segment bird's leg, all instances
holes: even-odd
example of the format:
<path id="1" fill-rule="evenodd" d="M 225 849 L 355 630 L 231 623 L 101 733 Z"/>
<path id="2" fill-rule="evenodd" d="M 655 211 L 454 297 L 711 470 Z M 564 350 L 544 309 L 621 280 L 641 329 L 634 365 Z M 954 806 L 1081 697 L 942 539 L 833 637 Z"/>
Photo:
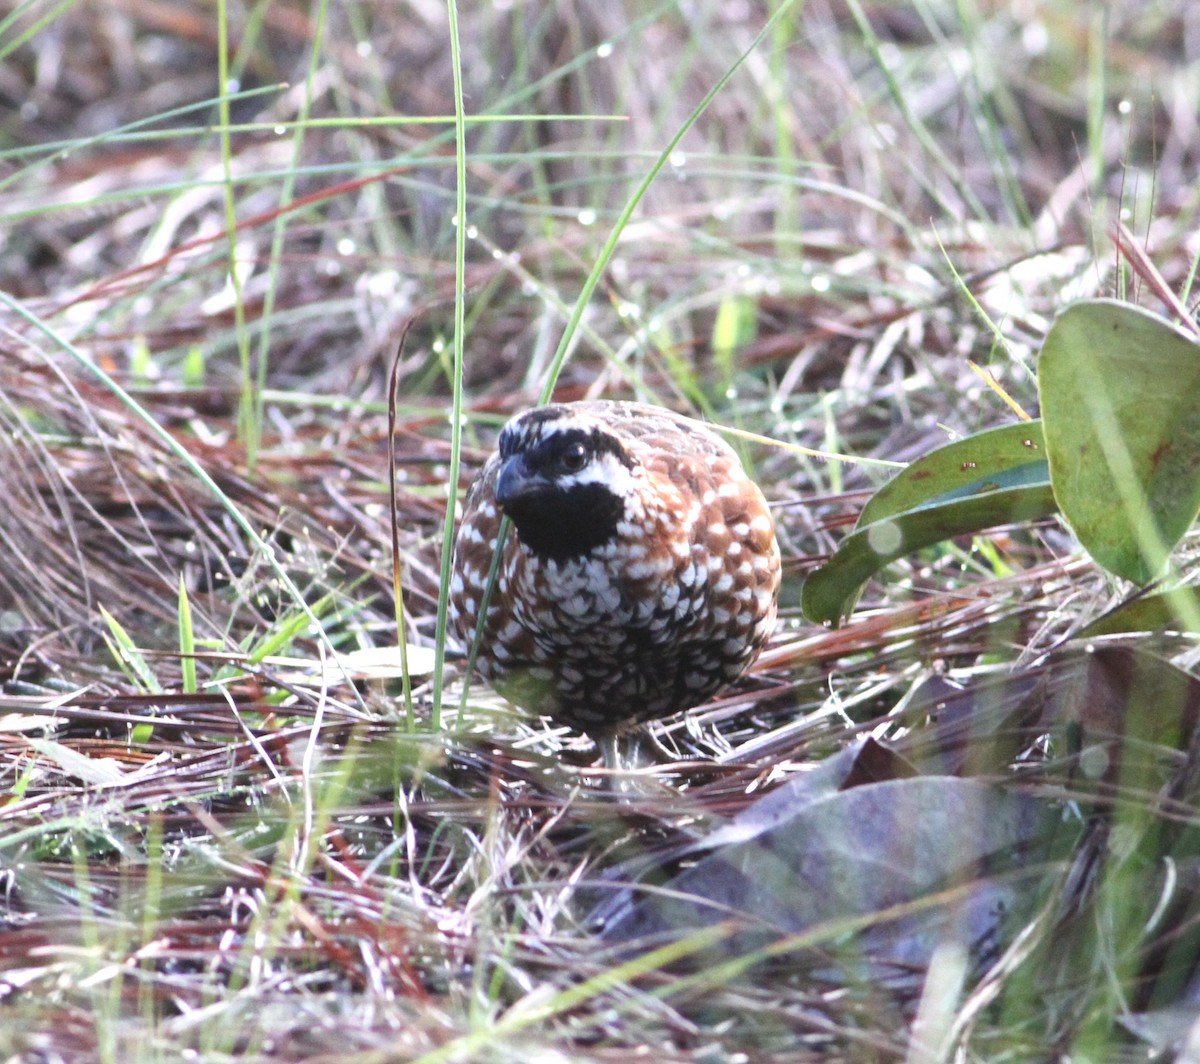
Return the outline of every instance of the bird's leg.
<path id="1" fill-rule="evenodd" d="M 640 727 L 622 732 L 607 732 L 595 738 L 601 754 L 604 768 L 613 773 L 626 773 L 641 767 L 645 760 L 642 758 L 644 733 Z"/>
<path id="2" fill-rule="evenodd" d="M 624 731 L 605 733 L 594 738 L 600 751 L 605 772 L 606 788 L 623 798 L 645 797 L 658 789 L 648 776 L 637 771 L 651 763 L 651 759 L 647 758 L 646 743 L 647 736 L 643 728 L 638 727 Z"/>

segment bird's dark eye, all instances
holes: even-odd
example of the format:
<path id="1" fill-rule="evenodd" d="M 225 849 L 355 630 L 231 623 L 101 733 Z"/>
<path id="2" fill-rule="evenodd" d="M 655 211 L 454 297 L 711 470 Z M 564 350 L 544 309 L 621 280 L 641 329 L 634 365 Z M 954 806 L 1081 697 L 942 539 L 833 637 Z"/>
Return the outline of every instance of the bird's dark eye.
<path id="1" fill-rule="evenodd" d="M 582 471 L 588 460 L 588 452 L 586 446 L 580 442 L 576 442 L 567 447 L 560 456 L 560 465 L 565 472 L 572 474 Z"/>

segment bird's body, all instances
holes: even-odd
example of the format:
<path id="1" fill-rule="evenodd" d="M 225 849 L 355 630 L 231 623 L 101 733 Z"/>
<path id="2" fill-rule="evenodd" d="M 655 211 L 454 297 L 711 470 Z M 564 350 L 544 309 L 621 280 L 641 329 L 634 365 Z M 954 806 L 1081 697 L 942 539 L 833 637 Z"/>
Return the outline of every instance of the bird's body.
<path id="1" fill-rule="evenodd" d="M 693 707 L 709 699 L 742 674 L 758 654 L 773 629 L 781 564 L 771 517 L 761 492 L 745 473 L 735 452 L 703 424 L 657 407 L 621 402 L 594 401 L 541 407 L 516 416 L 502 431 L 499 445 L 470 490 L 455 546 L 451 592 L 451 621 L 466 644 L 474 638 L 503 515 L 512 519 L 478 645 L 477 668 L 509 701 L 594 735 L 612 735 L 627 727 Z"/>

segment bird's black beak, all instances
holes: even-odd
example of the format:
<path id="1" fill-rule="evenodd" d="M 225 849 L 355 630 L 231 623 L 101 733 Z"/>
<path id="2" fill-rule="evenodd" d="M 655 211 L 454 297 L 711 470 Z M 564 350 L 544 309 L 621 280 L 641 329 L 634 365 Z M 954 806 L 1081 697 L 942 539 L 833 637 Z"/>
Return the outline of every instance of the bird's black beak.
<path id="1" fill-rule="evenodd" d="M 516 454 L 506 460 L 501 466 L 497 479 L 495 491 L 495 500 L 501 508 L 506 509 L 514 504 L 518 505 L 546 491 L 551 486 L 545 477 L 529 469 L 524 454 Z"/>

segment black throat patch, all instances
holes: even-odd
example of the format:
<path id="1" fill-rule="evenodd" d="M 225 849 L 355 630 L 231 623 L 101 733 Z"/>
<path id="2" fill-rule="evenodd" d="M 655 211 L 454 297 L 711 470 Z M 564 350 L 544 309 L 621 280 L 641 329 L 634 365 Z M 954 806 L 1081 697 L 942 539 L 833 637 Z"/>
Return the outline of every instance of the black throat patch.
<path id="1" fill-rule="evenodd" d="M 535 555 L 559 562 L 583 556 L 615 538 L 618 524 L 624 512 L 624 502 L 603 483 L 582 483 L 563 488 L 555 487 L 522 499 L 507 509 L 521 543 Z"/>
<path id="2" fill-rule="evenodd" d="M 547 407 L 520 416 L 500 435 L 500 460 L 514 473 L 501 507 L 516 527 L 519 540 L 531 553 L 558 562 L 581 557 L 613 540 L 625 509 L 625 499 L 601 479 L 580 479 L 586 471 L 609 462 L 632 470 L 635 463 L 614 435 L 593 424 L 581 423 L 563 414 L 564 407 Z"/>

